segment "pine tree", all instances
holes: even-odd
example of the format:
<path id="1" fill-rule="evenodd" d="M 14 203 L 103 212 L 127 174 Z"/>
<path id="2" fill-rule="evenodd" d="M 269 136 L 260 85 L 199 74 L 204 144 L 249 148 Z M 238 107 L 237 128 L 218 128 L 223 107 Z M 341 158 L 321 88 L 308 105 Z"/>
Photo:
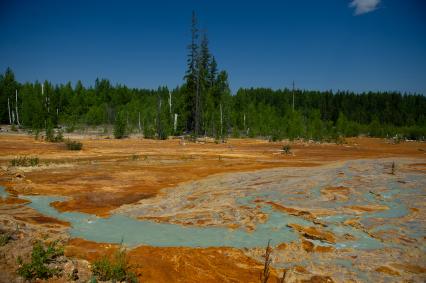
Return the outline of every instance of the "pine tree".
<path id="1" fill-rule="evenodd" d="M 214 56 L 211 56 L 211 60 L 209 66 L 208 80 L 209 82 L 210 88 L 213 87 L 216 81 L 217 77 L 218 70 L 217 68 L 217 64 L 216 60 Z"/>
<path id="2" fill-rule="evenodd" d="M 210 63 L 211 57 L 210 52 L 208 46 L 208 40 L 207 35 L 204 31 L 202 38 L 200 46 L 200 68 L 199 68 L 201 87 L 202 85 L 203 90 L 207 90 L 210 86 L 209 81 Z"/>
<path id="3" fill-rule="evenodd" d="M 205 131 L 207 127 L 207 123 L 209 122 L 209 114 L 208 112 L 212 110 L 209 108 L 209 93 L 211 87 L 209 81 L 209 71 L 211 56 L 208 46 L 208 40 L 207 35 L 204 31 L 201 41 L 200 45 L 199 68 L 199 83 L 200 89 L 198 99 L 199 110 L 198 117 L 202 118 L 201 119 L 199 124 L 203 126 L 198 130 Z"/>
<path id="4" fill-rule="evenodd" d="M 197 110 L 196 112 L 197 103 L 196 101 L 198 92 L 197 88 L 198 84 L 198 55 L 199 51 L 198 40 L 198 33 L 197 20 L 196 16 L 195 11 L 192 12 L 191 33 L 191 42 L 188 46 L 189 53 L 187 60 L 187 70 L 185 75 L 187 92 L 186 90 L 186 111 L 188 116 L 187 123 L 187 130 L 192 131 L 195 129 L 196 123 L 199 123 L 196 120 Z"/>
<path id="5" fill-rule="evenodd" d="M 123 112 L 119 112 L 116 116 L 116 118 L 114 126 L 114 131 L 113 131 L 115 139 L 120 139 L 126 136 L 126 122 L 125 117 Z"/>
<path id="6" fill-rule="evenodd" d="M 0 111 L 1 117 L 1 122 L 8 122 L 13 119 L 10 118 L 14 111 L 15 107 L 15 92 L 18 86 L 18 84 L 15 80 L 15 76 L 11 68 L 8 67 L 5 72 L 4 76 L 2 76 L 2 83 L 1 92 L 2 90 L 1 98 L 2 106 Z M 8 108 L 7 104 L 9 101 L 10 115 L 8 112 Z"/>

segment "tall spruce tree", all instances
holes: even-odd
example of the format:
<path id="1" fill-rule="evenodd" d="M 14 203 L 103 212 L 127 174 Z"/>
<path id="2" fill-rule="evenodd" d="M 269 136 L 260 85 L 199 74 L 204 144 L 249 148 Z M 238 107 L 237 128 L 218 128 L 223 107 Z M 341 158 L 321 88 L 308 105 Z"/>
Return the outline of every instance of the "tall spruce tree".
<path id="1" fill-rule="evenodd" d="M 209 64 L 209 68 L 208 79 L 210 86 L 211 87 L 213 87 L 215 83 L 218 72 L 216 59 L 215 58 L 214 56 L 211 56 L 211 60 Z"/>
<path id="2" fill-rule="evenodd" d="M 199 117 L 201 117 L 200 125 L 202 126 L 199 130 L 205 132 L 208 127 L 207 123 L 209 122 L 209 112 L 213 110 L 209 108 L 209 100 L 210 90 L 211 86 L 209 80 L 210 70 L 211 56 L 208 45 L 208 40 L 206 32 L 203 32 L 201 41 L 200 45 L 199 68 L 199 72 L 200 92 L 198 98 L 198 102 L 201 107 L 198 108 L 200 112 Z"/>
<path id="3" fill-rule="evenodd" d="M 1 84 L 1 93 L 0 97 L 2 106 L 3 106 L 0 113 L 1 117 L 1 122 L 13 123 L 15 120 L 11 118 L 14 117 L 15 101 L 15 92 L 18 86 L 18 84 L 15 79 L 15 76 L 11 68 L 8 67 L 2 77 Z"/>
<path id="4" fill-rule="evenodd" d="M 196 123 L 196 101 L 198 81 L 198 55 L 199 51 L 198 40 L 198 33 L 197 20 L 196 16 L 195 11 L 192 12 L 191 31 L 191 42 L 187 47 L 189 51 L 187 61 L 187 70 L 185 75 L 186 85 L 186 105 L 185 109 L 187 117 L 187 125 L 186 127 L 188 131 L 194 131 Z"/>

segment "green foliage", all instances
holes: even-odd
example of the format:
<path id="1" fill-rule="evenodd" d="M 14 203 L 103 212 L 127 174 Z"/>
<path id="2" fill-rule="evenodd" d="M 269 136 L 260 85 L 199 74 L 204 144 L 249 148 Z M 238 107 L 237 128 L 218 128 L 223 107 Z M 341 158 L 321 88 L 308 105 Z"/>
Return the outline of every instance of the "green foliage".
<path id="1" fill-rule="evenodd" d="M 53 142 L 62 142 L 64 139 L 62 130 L 58 130 L 57 134 L 54 137 Z"/>
<path id="2" fill-rule="evenodd" d="M 114 126 L 114 131 L 113 129 L 114 136 L 116 139 L 120 139 L 125 137 L 126 135 L 126 121 L 124 117 L 123 113 L 118 113 Z"/>
<path id="3" fill-rule="evenodd" d="M 62 142 L 63 140 L 63 133 L 60 129 L 55 135 L 54 127 L 53 129 L 53 124 L 49 121 L 47 124 L 47 126 L 45 131 L 46 137 L 45 136 L 46 141 L 51 142 Z"/>
<path id="4" fill-rule="evenodd" d="M 146 127 L 144 130 L 144 137 L 148 139 L 153 139 L 155 136 L 155 131 L 153 127 Z"/>
<path id="5" fill-rule="evenodd" d="M 127 257 L 126 250 L 120 246 L 120 247 L 114 254 L 114 255 L 109 257 L 105 256 L 95 261 L 92 266 L 92 272 L 99 280 L 104 281 L 108 281 L 110 280 L 114 282 L 116 281 L 120 282 L 124 281 L 129 282 L 138 282 L 136 275 L 130 271 L 130 268 Z"/>
<path id="6" fill-rule="evenodd" d="M 134 161 L 140 160 L 138 159 L 140 158 L 139 155 L 135 154 L 134 154 L 131 156 L 131 160 Z"/>
<path id="7" fill-rule="evenodd" d="M 57 243 L 53 242 L 46 246 L 45 246 L 40 242 L 36 242 L 33 248 L 31 256 L 31 262 L 27 263 L 23 263 L 22 259 L 18 257 L 18 263 L 20 266 L 17 270 L 18 275 L 22 277 L 27 280 L 42 279 L 47 279 L 53 276 L 58 275 L 61 271 L 60 269 L 56 268 L 49 267 L 49 264 L 54 262 L 58 257 L 63 255 L 63 248 L 57 247 Z"/>
<path id="8" fill-rule="evenodd" d="M 83 146 L 84 145 L 80 142 L 68 139 L 65 142 L 66 148 L 69 150 L 81 150 Z"/>
<path id="9" fill-rule="evenodd" d="M 45 131 L 45 137 L 46 141 L 53 142 L 55 141 L 55 137 L 54 130 L 52 123 L 49 121 L 47 124 Z"/>
<path id="10" fill-rule="evenodd" d="M 262 88 L 239 89 L 235 95 L 231 95 L 227 72 L 219 69 L 218 64 L 210 49 L 207 34 L 199 30 L 196 16 L 194 12 L 191 27 L 191 41 L 188 46 L 187 68 L 184 79 L 186 83 L 171 90 L 165 87 L 155 89 L 139 89 L 118 85 L 113 86 L 107 79 L 96 80 L 94 87 L 85 87 L 79 80 L 75 86 L 69 84 L 53 85 L 47 81 L 43 82 L 44 94 L 41 93 L 42 86 L 40 82 L 19 84 L 16 80 L 13 72 L 9 67 L 0 78 L 0 123 L 9 123 L 7 100 L 13 101 L 15 90 L 19 92 L 18 105 L 22 127 L 34 129 L 36 133 L 46 129 L 46 140 L 53 141 L 61 140 L 53 132 L 60 125 L 67 125 L 66 132 L 72 132 L 76 125 L 114 125 L 114 136 L 121 139 L 136 129 L 147 138 L 165 139 L 170 135 L 207 135 L 223 142 L 228 136 L 269 137 L 272 142 L 286 138 L 291 139 L 309 139 L 317 141 L 338 141 L 338 137 L 348 137 L 362 135 L 391 138 L 397 135 L 402 139 L 426 140 L 426 97 L 422 95 L 403 94 L 395 92 L 373 92 L 363 93 L 281 89 L 277 90 Z M 174 119 L 176 113 L 178 116 L 175 130 Z M 293 94 L 295 102 L 293 110 Z"/>
<path id="11" fill-rule="evenodd" d="M 88 111 L 86 115 L 86 123 L 89 125 L 99 125 L 105 122 L 106 118 L 105 120 L 106 114 L 104 109 L 102 106 L 98 106 L 94 105 Z"/>
<path id="12" fill-rule="evenodd" d="M 273 132 L 269 139 L 270 142 L 275 142 L 281 140 L 282 138 L 278 131 L 273 131 Z"/>
<path id="13" fill-rule="evenodd" d="M 7 233 L 1 233 L 0 236 L 0 247 L 3 246 L 4 246 L 8 243 L 13 239 L 11 234 L 6 232 Z"/>
<path id="14" fill-rule="evenodd" d="M 10 161 L 10 165 L 16 167 L 34 167 L 39 165 L 39 158 L 37 157 L 32 157 L 22 156 L 18 156 L 20 157 L 16 157 Z"/>
<path id="15" fill-rule="evenodd" d="M 74 132 L 76 128 L 75 129 L 75 125 L 69 125 L 71 126 L 67 126 L 66 129 L 66 133 L 70 133 Z"/>

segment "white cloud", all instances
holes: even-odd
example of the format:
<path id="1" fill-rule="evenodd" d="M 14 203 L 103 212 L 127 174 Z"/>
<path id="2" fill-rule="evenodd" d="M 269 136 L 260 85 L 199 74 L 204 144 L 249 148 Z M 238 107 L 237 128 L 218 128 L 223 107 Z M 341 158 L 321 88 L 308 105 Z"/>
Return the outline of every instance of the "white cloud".
<path id="1" fill-rule="evenodd" d="M 354 14 L 357 15 L 365 14 L 366 13 L 376 10 L 380 2 L 380 0 L 352 0 L 352 1 L 349 5 L 350 7 L 355 8 Z"/>

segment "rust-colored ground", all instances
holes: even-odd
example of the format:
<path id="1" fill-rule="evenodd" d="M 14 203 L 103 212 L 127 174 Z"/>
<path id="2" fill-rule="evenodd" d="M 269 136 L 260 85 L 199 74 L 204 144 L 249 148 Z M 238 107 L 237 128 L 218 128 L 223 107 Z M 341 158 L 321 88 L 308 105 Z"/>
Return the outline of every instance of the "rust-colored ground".
<path id="1" fill-rule="evenodd" d="M 260 273 L 263 267 L 262 264 L 247 256 L 240 250 L 233 248 L 200 248 L 172 247 L 166 248 L 146 246 L 141 246 L 128 252 L 128 259 L 133 265 L 131 270 L 136 273 L 142 282 L 258 282 Z M 117 246 L 108 244 L 98 244 L 80 239 L 74 239 L 69 242 L 64 254 L 70 257 L 78 256 L 93 262 L 95 260 L 105 255 L 113 258 L 112 254 L 116 251 Z M 275 274 L 270 275 L 273 278 Z"/>
<path id="2" fill-rule="evenodd" d="M 156 141 L 132 138 L 121 140 L 99 139 L 82 139 L 84 146 L 82 151 L 75 152 L 66 150 L 64 145 L 34 140 L 32 136 L 20 135 L 0 135 L 0 163 L 5 169 L 12 157 L 25 155 L 40 157 L 41 167 L 24 168 L 25 181 L 20 178 L 11 178 L 9 173 L 0 175 L 0 184 L 21 194 L 42 194 L 70 196 L 71 200 L 55 204 L 56 208 L 62 211 L 78 211 L 105 216 L 112 210 L 124 204 L 134 203 L 141 199 L 154 196 L 163 188 L 173 187 L 180 183 L 199 179 L 213 174 L 240 171 L 248 171 L 266 168 L 293 166 L 313 166 L 340 160 L 383 157 L 425 157 L 426 144 L 413 142 L 397 144 L 390 144 L 380 139 L 359 138 L 349 139 L 344 145 L 292 143 L 292 155 L 285 155 L 280 151 L 284 142 L 272 143 L 261 140 L 230 140 L 225 144 L 203 143 L 183 143 L 179 140 Z"/>
<path id="3" fill-rule="evenodd" d="M 83 150 L 75 152 L 66 150 L 64 145 L 34 140 L 32 136 L 3 134 L 0 137 L 0 184 L 6 187 L 8 191 L 17 194 L 37 194 L 69 196 L 71 200 L 55 204 L 56 208 L 63 211 L 80 211 L 105 216 L 112 210 L 124 204 L 134 203 L 143 198 L 148 198 L 161 193 L 161 189 L 172 188 L 180 183 L 196 180 L 214 174 L 279 167 L 313 166 L 352 159 L 394 157 L 425 158 L 426 143 L 410 142 L 391 144 L 382 139 L 360 138 L 347 139 L 347 143 L 342 145 L 324 144 L 291 143 L 292 154 L 286 155 L 280 151 L 285 142 L 270 143 L 262 140 L 229 140 L 226 144 L 204 143 L 183 143 L 179 140 L 156 141 L 133 138 L 121 140 L 82 138 Z M 261 264 L 237 249 L 227 248 L 160 248 L 143 246 L 130 251 L 129 256 L 144 282 L 258 282 Z M 111 245 L 97 244 L 78 239 L 69 241 L 66 255 L 86 258 L 92 261 L 106 251 Z M 10 159 L 21 155 L 36 156 L 42 161 L 39 167 L 14 168 L 9 166 Z M 55 222 L 55 220 L 37 215 L 21 219 L 32 223 Z M 20 202 L 15 199 L 6 202 Z M 56 223 L 64 225 L 68 223 Z"/>

